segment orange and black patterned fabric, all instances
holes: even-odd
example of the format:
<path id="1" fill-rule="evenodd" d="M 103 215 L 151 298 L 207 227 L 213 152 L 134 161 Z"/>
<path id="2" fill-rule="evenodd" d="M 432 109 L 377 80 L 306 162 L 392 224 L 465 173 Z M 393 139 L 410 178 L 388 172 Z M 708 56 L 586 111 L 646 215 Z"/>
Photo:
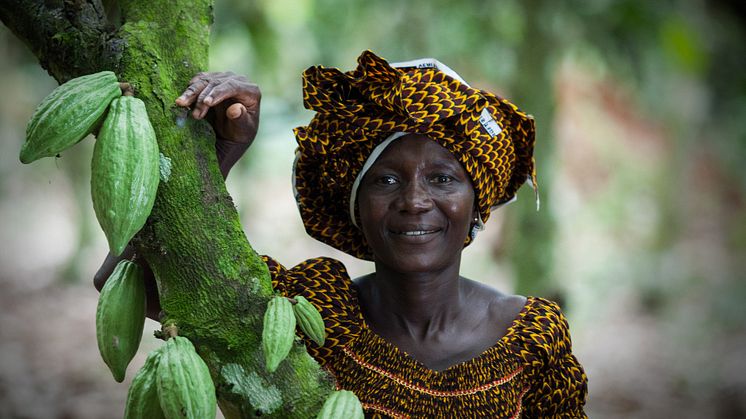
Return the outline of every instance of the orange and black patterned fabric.
<path id="1" fill-rule="evenodd" d="M 429 369 L 376 334 L 367 326 L 360 309 L 354 285 L 341 262 L 327 258 L 310 259 L 289 270 L 270 258 L 265 257 L 275 289 L 287 296 L 303 295 L 320 311 L 324 319 L 327 337 L 323 348 L 304 337 L 308 352 L 336 378 L 338 388 L 353 391 L 362 402 L 367 418 L 532 418 L 553 419 L 586 418 L 583 408 L 587 392 L 587 379 L 582 368 L 572 353 L 568 324 L 557 305 L 545 299 L 529 297 L 524 307 L 504 336 L 490 348 L 476 358 L 453 366 L 443 371 Z"/>
<path id="2" fill-rule="evenodd" d="M 512 200 L 520 186 L 528 180 L 536 185 L 533 154 L 535 129 L 533 119 L 507 100 L 486 91 L 473 88 L 433 67 L 394 67 L 370 51 L 366 51 L 358 59 L 358 68 L 344 73 L 337 69 L 318 66 L 307 69 L 303 75 L 304 106 L 317 112 L 308 126 L 299 127 L 294 130 L 298 145 L 294 181 L 298 206 L 307 232 L 314 238 L 356 257 L 370 260 L 372 256 L 361 231 L 351 223 L 350 194 L 353 182 L 373 149 L 391 134 L 398 132 L 423 134 L 452 152 L 468 173 L 473 183 L 481 220 L 486 222 L 493 207 Z"/>

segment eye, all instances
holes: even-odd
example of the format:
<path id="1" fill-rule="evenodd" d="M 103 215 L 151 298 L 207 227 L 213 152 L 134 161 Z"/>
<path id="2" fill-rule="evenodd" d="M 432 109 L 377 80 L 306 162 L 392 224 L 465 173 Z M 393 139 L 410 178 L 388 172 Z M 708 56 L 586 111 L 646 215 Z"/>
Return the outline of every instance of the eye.
<path id="1" fill-rule="evenodd" d="M 397 183 L 397 179 L 393 176 L 389 175 L 382 175 L 376 179 L 376 183 L 380 185 L 393 185 Z"/>
<path id="2" fill-rule="evenodd" d="M 438 174 L 440 175 L 437 175 L 432 178 L 432 182 L 438 184 L 447 184 L 451 183 L 454 179 L 452 176 L 443 174 Z"/>

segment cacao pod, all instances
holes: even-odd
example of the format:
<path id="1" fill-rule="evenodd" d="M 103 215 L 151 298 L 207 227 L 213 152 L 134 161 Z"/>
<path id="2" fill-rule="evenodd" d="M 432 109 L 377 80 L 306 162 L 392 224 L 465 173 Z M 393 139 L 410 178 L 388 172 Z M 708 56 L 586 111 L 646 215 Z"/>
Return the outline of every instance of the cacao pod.
<path id="1" fill-rule="evenodd" d="M 364 414 L 362 406 L 358 399 L 353 392 L 346 390 L 334 391 L 327 399 L 317 417 L 319 419 L 364 419 Z"/>
<path id="2" fill-rule="evenodd" d="M 295 333 L 296 321 L 292 305 L 287 298 L 280 296 L 274 296 L 269 302 L 266 310 L 264 316 L 262 338 L 262 344 L 264 352 L 265 360 L 268 371 L 274 372 L 282 360 L 288 355 L 295 337 Z"/>
<path id="3" fill-rule="evenodd" d="M 325 326 L 321 315 L 317 309 L 306 299 L 302 296 L 295 296 L 296 303 L 293 308 L 296 320 L 302 331 L 319 346 L 323 346 L 325 339 Z"/>
<path id="4" fill-rule="evenodd" d="M 152 209 L 159 182 L 159 150 L 154 131 L 151 125 L 143 101 L 128 95 L 112 100 L 108 114 L 99 133 L 94 149 L 92 163 L 91 191 L 94 209 L 98 220 L 107 238 L 111 253 L 116 256 L 120 255 L 130 240 L 144 225 Z"/>
<path id="5" fill-rule="evenodd" d="M 129 388 L 124 416 L 125 419 L 163 419 L 165 417 L 161 408 L 157 388 L 157 369 L 160 357 L 160 350 L 156 349 L 149 354 L 143 366 L 134 378 Z"/>
<path id="6" fill-rule="evenodd" d="M 145 319 L 146 299 L 144 280 L 144 274 L 141 267 L 134 263 L 127 260 L 121 260 L 117 265 L 102 289 L 99 298 L 96 315 L 96 327 L 98 347 L 101 355 L 117 382 L 123 382 L 128 364 L 137 352 L 142 336 Z"/>
<path id="7" fill-rule="evenodd" d="M 161 350 L 161 355 L 157 370 L 157 387 L 160 404 L 166 419 L 183 418 L 206 419 L 215 418 L 217 405 L 215 388 L 207 366 L 196 352 L 193 345 L 187 338 L 177 336 L 168 340 Z"/>
<path id="8" fill-rule="evenodd" d="M 72 79 L 56 88 L 51 94 L 46 97 L 38 107 L 29 122 L 26 129 L 26 140 L 20 151 L 20 159 L 22 163 L 27 164 L 44 157 L 54 156 L 80 141 L 93 131 L 100 121 L 111 101 L 115 98 L 121 96 L 121 90 L 115 74 L 110 71 L 103 71 L 98 73 L 87 75 Z"/>

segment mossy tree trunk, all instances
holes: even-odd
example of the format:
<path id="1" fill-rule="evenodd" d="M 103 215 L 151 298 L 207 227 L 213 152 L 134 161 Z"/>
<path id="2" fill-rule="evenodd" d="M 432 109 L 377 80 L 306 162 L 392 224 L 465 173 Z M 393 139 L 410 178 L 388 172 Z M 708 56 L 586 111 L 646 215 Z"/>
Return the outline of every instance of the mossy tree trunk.
<path id="1" fill-rule="evenodd" d="M 186 112 L 174 106 L 174 100 L 194 74 L 207 68 L 209 28 L 212 21 L 212 2 L 208 0 L 129 0 L 105 9 L 100 0 L 76 1 L 8 0 L 0 3 L 0 18 L 38 57 L 41 65 L 61 83 L 73 77 L 103 70 L 114 70 L 121 80 L 134 84 L 136 96 L 144 101 L 157 135 L 161 152 L 172 160 L 172 172 L 168 182 L 161 182 L 153 211 L 145 227 L 133 241 L 139 255 L 147 261 L 156 275 L 166 322 L 178 325 L 179 334 L 192 340 L 209 367 L 217 388 L 219 403 L 226 417 L 312 417 L 333 387 L 333 381 L 306 352 L 301 344 L 296 343 L 288 358 L 273 375 L 266 371 L 260 346 L 263 313 L 272 290 L 267 269 L 246 240 L 237 213 L 219 172 L 214 151 L 214 134 L 206 123 L 186 118 Z"/>

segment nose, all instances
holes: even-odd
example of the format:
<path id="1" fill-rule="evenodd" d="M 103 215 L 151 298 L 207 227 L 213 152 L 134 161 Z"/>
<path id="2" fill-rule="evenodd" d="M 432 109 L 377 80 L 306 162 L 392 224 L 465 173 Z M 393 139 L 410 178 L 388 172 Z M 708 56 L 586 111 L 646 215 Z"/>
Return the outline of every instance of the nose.
<path id="1" fill-rule="evenodd" d="M 409 182 L 400 189 L 400 193 L 396 200 L 397 210 L 415 214 L 430 211 L 433 207 L 433 200 L 426 185 L 422 185 L 420 182 L 414 181 L 413 182 Z"/>

